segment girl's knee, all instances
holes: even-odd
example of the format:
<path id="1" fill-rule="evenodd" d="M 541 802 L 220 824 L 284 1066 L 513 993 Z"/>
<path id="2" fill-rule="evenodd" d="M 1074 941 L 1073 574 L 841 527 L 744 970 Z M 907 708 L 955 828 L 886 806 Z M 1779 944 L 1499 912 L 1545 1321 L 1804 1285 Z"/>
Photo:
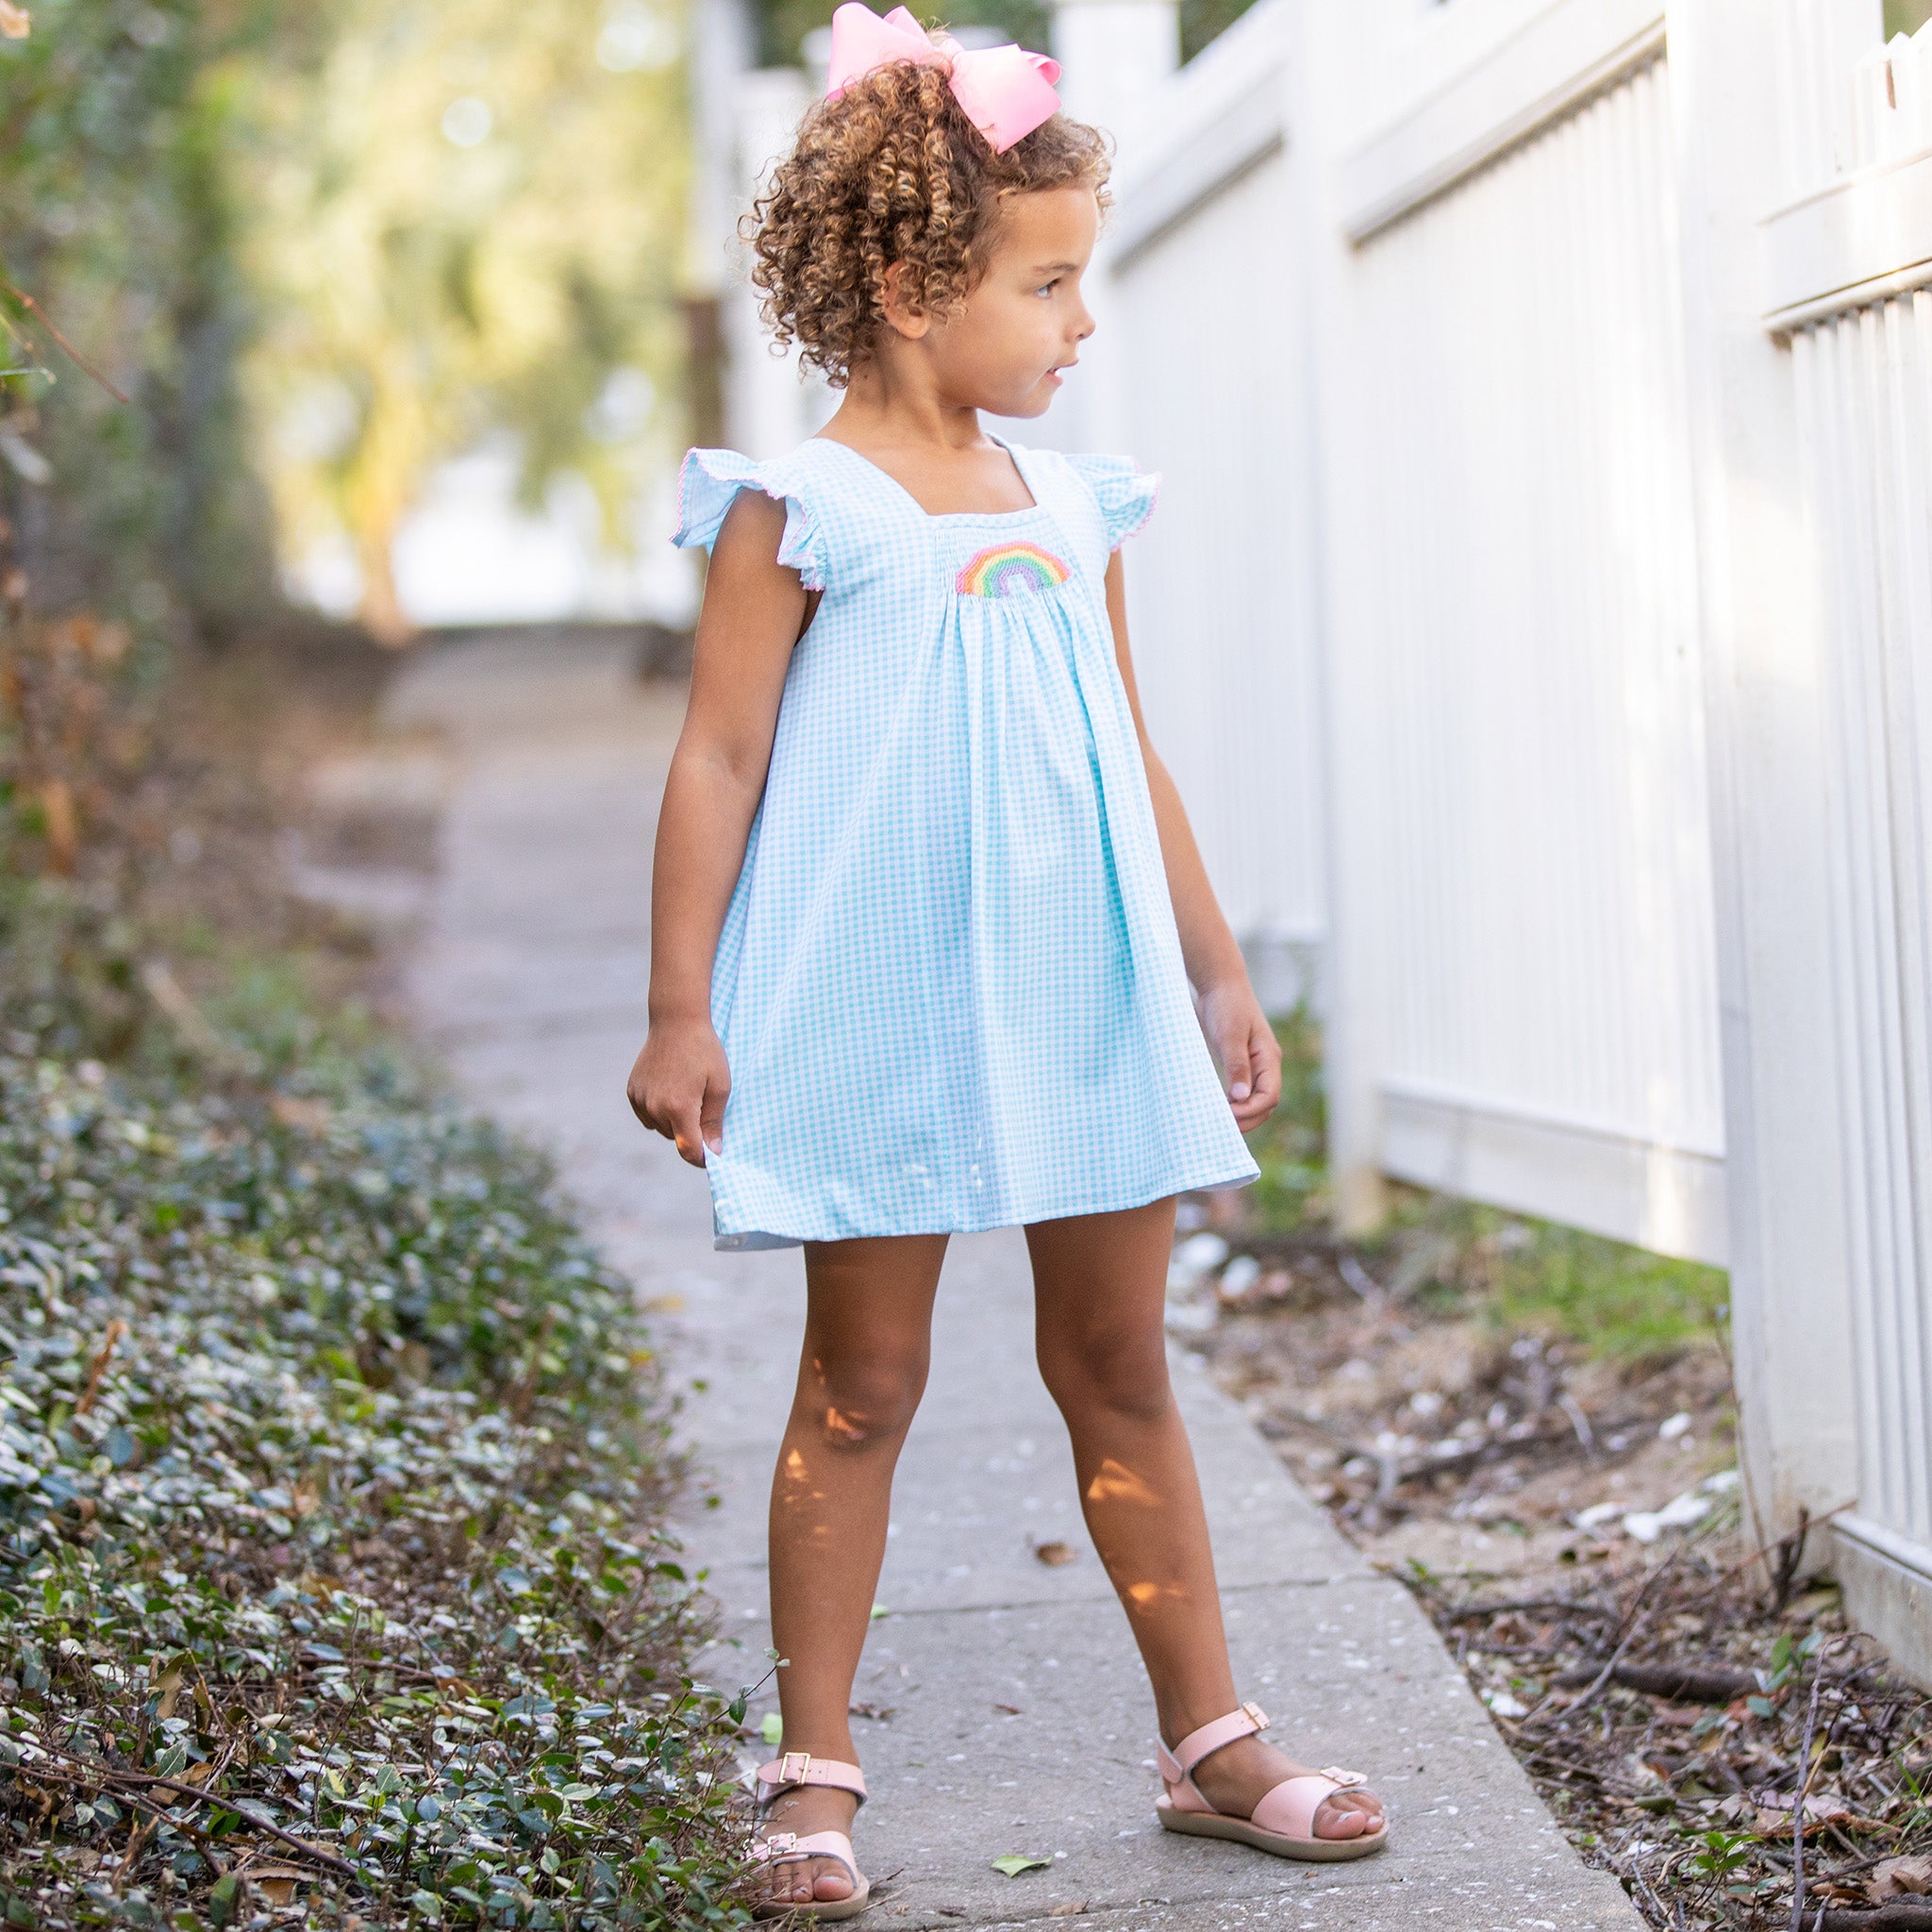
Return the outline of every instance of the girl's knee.
<path id="1" fill-rule="evenodd" d="M 832 1357 L 822 1352 L 808 1352 L 800 1392 L 814 1427 L 830 1447 L 854 1450 L 897 1441 L 909 1426 L 923 1393 L 926 1372 L 925 1356 L 874 1351 L 848 1359 Z"/>
<path id="2" fill-rule="evenodd" d="M 1039 1365 L 1047 1389 L 1064 1413 L 1105 1411 L 1141 1421 L 1158 1420 L 1172 1404 L 1163 1334 L 1158 1328 L 1150 1335 L 1114 1327 L 1086 1333 L 1074 1338 L 1041 1338 L 1038 1352 Z"/>

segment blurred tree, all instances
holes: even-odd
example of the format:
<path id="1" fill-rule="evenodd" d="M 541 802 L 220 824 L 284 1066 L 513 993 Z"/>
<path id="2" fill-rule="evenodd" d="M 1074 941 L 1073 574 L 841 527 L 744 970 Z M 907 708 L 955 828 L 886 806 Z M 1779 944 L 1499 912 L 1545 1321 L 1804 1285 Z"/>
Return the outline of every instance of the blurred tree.
<path id="1" fill-rule="evenodd" d="M 314 18 L 275 0 L 40 0 L 0 42 L 0 300 L 6 377 L 0 380 L 0 510 L 13 561 L 26 580 L 20 606 L 50 610 L 85 604 L 135 614 L 153 632 L 174 616 L 213 625 L 271 591 L 266 518 L 244 458 L 232 350 L 246 325 L 247 303 L 228 250 L 235 213 L 220 158 L 237 106 L 237 75 L 273 40 L 278 61 L 299 71 Z M 125 406 L 66 360 L 52 339 L 49 319 L 131 399 Z"/>
<path id="2" fill-rule="evenodd" d="M 1051 44 L 1051 8 L 1047 0 L 958 0 L 953 6 L 915 5 L 911 10 L 928 24 L 982 25 L 995 28 L 1022 44 L 1045 51 Z M 796 62 L 804 34 L 828 22 L 838 0 L 763 0 L 760 8 L 762 30 L 761 58 L 772 63 Z M 1180 0 L 1181 58 L 1190 59 L 1251 6 L 1254 0 Z M 890 10 L 884 0 L 874 0 L 874 11 Z"/>
<path id="3" fill-rule="evenodd" d="M 1180 10 L 1183 60 L 1191 59 L 1253 5 L 1253 0 L 1182 0 Z"/>
<path id="4" fill-rule="evenodd" d="M 566 465 L 591 478 L 614 533 L 638 479 L 637 452 L 658 397 L 674 391 L 681 332 L 674 281 L 682 236 L 687 146 L 679 64 L 681 10 L 667 0 L 610 0 L 595 13 L 571 0 L 337 0 L 336 34 L 315 80 L 268 71 L 244 167 L 250 215 L 242 244 L 269 311 L 248 370 L 285 536 L 297 548 L 333 530 L 349 534 L 362 572 L 364 622 L 389 641 L 407 634 L 391 571 L 391 541 L 433 466 L 497 428 L 520 438 L 526 495 Z"/>
<path id="5" fill-rule="evenodd" d="M 1932 0 L 1886 0 L 1886 31 L 1889 38 L 1901 33 L 1914 34 L 1932 22 Z"/>
<path id="6" fill-rule="evenodd" d="M 909 9 L 927 25 L 992 27 L 1021 44 L 1044 51 L 1050 44 L 1050 8 L 1041 0 L 954 0 L 952 5 L 935 5 L 929 0 L 919 0 Z M 829 23 L 839 0 L 759 0 L 760 58 L 771 64 L 793 64 L 799 59 L 801 43 L 807 32 Z M 871 0 L 874 12 L 887 13 L 895 0 Z"/>

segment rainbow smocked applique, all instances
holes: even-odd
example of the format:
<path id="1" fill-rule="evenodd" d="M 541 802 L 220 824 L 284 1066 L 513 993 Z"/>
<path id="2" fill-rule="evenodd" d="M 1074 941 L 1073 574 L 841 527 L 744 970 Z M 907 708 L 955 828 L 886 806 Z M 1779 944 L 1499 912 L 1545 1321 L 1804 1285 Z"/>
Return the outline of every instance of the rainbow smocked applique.
<path id="1" fill-rule="evenodd" d="M 1072 573 L 1063 561 L 1040 546 L 1025 541 L 992 546 L 976 554 L 959 573 L 956 588 L 959 593 L 995 598 L 1007 598 L 1035 593 L 1065 584 Z"/>

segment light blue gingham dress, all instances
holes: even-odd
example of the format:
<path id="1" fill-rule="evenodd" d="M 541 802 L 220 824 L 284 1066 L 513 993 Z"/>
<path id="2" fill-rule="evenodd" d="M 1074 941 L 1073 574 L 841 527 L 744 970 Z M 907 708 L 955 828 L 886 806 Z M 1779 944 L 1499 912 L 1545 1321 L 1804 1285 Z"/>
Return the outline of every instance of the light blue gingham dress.
<path id="1" fill-rule="evenodd" d="M 751 1248 L 867 1236 L 960 1232 L 1130 1208 L 1184 1191 L 1243 1184 L 1257 1176 L 1193 1011 L 1131 711 L 1118 668 L 1102 584 L 1109 554 L 1151 514 L 1156 484 L 1126 460 L 1009 448 L 1036 504 L 1019 512 L 929 515 L 887 474 L 845 445 L 816 437 L 787 457 L 758 463 L 728 451 L 693 450 L 682 470 L 678 543 L 710 547 L 738 491 L 755 488 L 787 506 L 780 558 L 824 597 L 789 666 L 766 784 L 716 953 L 710 1005 L 733 1077 L 719 1153 L 708 1158 L 716 1247 Z"/>

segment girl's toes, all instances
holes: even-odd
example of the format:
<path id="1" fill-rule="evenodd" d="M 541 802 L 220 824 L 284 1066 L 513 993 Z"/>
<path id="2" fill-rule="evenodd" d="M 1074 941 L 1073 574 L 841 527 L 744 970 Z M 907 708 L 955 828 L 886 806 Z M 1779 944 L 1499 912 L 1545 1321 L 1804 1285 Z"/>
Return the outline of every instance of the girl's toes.
<path id="1" fill-rule="evenodd" d="M 1324 1802 L 1316 1823 L 1316 1837 L 1334 1840 L 1348 1840 L 1372 1833 L 1378 1827 L 1379 1820 L 1360 1807 L 1329 1800 Z"/>
<path id="2" fill-rule="evenodd" d="M 841 1901 L 850 1896 L 852 1891 L 851 1880 L 841 1867 L 833 1862 L 820 1868 L 812 1893 L 817 1902 L 829 1903 Z"/>

